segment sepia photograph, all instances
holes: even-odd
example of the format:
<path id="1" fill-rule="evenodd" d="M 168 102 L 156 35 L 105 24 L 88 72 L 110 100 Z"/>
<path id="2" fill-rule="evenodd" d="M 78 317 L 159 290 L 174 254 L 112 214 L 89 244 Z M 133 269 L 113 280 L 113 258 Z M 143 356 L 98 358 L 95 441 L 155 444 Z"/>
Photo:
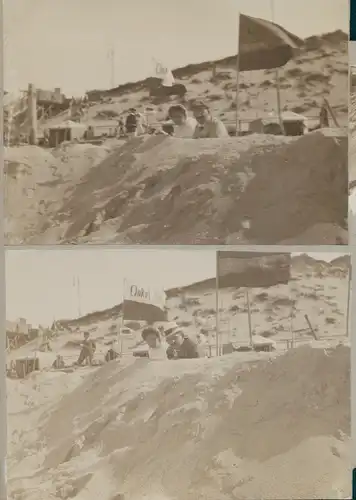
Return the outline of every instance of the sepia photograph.
<path id="1" fill-rule="evenodd" d="M 214 244 L 229 245 L 258 244 L 343 245 L 348 243 L 348 36 L 349 1 L 345 0 L 301 0 L 295 4 L 281 0 L 207 0 L 151 0 L 147 2 L 120 0 L 64 0 L 56 3 L 43 0 L 12 0 L 4 4 L 4 110 L 6 245 L 55 244 Z"/>
<path id="2" fill-rule="evenodd" d="M 178 249 L 65 249 L 6 250 L 7 296 L 6 308 L 8 437 L 8 496 L 10 500 L 47 500 L 51 499 L 112 500 L 275 500 L 315 498 L 336 499 L 350 498 L 350 349 L 349 314 L 351 265 L 349 255 L 330 253 L 265 253 Z"/>

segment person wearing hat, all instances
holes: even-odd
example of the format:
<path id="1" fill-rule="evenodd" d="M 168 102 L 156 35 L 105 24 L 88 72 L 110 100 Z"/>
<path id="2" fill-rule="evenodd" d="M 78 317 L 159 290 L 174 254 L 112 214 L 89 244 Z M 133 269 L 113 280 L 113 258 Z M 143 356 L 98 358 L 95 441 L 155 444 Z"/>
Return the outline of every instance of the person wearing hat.
<path id="1" fill-rule="evenodd" d="M 195 118 L 198 124 L 196 128 L 194 133 L 193 138 L 197 139 L 202 138 L 220 138 L 229 136 L 228 132 L 225 126 L 222 121 L 217 119 L 213 117 L 209 108 L 206 104 L 200 101 L 196 101 L 192 106 L 192 110 Z"/>
<path id="2" fill-rule="evenodd" d="M 190 359 L 204 357 L 205 353 L 201 347 L 189 337 L 184 334 L 183 330 L 178 328 L 166 337 L 169 347 L 167 351 L 167 355 L 169 359 Z"/>
<path id="3" fill-rule="evenodd" d="M 141 335 L 143 340 L 147 344 L 148 348 L 148 355 L 149 359 L 154 360 L 168 360 L 167 353 L 168 345 L 158 329 L 152 326 L 147 326 L 149 327 L 144 328 Z"/>
<path id="4" fill-rule="evenodd" d="M 179 105 L 174 105 L 169 108 L 168 113 L 169 119 L 173 122 L 174 126 L 174 137 L 181 138 L 192 138 L 195 132 L 196 128 L 198 124 L 195 118 L 188 115 L 186 108 L 182 105 L 178 104 Z"/>
<path id="5" fill-rule="evenodd" d="M 143 123 L 144 123 L 144 119 L 143 115 L 136 110 L 136 108 L 130 108 L 126 117 L 125 124 L 126 134 L 130 137 L 135 137 L 139 135 L 143 135 L 145 131 Z"/>

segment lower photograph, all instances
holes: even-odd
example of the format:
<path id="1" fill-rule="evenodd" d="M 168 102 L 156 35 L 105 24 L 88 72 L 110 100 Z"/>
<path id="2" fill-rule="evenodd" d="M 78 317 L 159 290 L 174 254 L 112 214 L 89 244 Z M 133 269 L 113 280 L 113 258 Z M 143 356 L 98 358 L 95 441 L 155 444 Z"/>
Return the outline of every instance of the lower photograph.
<path id="1" fill-rule="evenodd" d="M 6 251 L 7 429 L 7 493 L 10 500 L 230 500 L 351 499 L 350 331 L 351 255 L 331 252 L 313 253 L 256 252 L 197 249 L 122 249 L 72 248 Z"/>

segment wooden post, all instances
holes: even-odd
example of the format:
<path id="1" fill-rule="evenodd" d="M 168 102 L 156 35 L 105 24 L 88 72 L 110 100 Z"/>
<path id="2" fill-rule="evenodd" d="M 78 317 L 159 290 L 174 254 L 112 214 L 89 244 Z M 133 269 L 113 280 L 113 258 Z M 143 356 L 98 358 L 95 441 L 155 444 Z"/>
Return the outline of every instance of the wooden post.
<path id="1" fill-rule="evenodd" d="M 247 305 L 248 317 L 249 335 L 250 342 L 251 348 L 253 344 L 252 335 L 252 330 L 251 311 L 250 306 L 249 293 L 247 287 L 245 290 L 246 301 Z"/>
<path id="2" fill-rule="evenodd" d="M 277 68 L 276 70 L 275 76 L 276 78 L 276 83 L 277 103 L 277 109 L 279 124 L 283 135 L 286 135 L 284 124 L 282 116 L 281 105 L 280 83 L 279 78 L 279 73 Z"/>
<path id="3" fill-rule="evenodd" d="M 37 99 L 36 90 L 33 84 L 29 84 L 28 86 L 27 107 L 28 111 L 29 133 L 29 145 L 37 145 Z"/>
<path id="4" fill-rule="evenodd" d="M 219 331 L 220 328 L 219 301 L 219 251 L 217 251 L 216 254 L 216 340 L 216 356 L 219 356 L 219 336 L 220 332 Z"/>

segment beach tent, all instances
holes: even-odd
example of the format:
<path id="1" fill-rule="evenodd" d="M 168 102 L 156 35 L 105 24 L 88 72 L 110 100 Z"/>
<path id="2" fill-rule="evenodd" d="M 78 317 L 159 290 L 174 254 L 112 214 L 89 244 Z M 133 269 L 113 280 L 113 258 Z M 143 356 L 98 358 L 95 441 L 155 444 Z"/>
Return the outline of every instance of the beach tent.
<path id="1" fill-rule="evenodd" d="M 307 118 L 304 116 L 291 111 L 285 111 L 281 113 L 281 117 L 286 135 L 291 136 L 297 136 L 304 135 L 307 129 Z M 249 127 L 249 131 L 253 133 L 269 133 L 278 135 L 283 133 L 281 132 L 279 118 L 276 114 L 270 114 L 252 121 Z"/>
<path id="2" fill-rule="evenodd" d="M 262 336 L 258 335 L 253 335 L 252 338 L 252 346 L 254 350 L 272 350 L 276 349 L 276 342 L 269 338 L 266 338 Z"/>
<path id="3" fill-rule="evenodd" d="M 50 147 L 55 147 L 65 141 L 71 141 L 75 139 L 83 139 L 87 126 L 80 123 L 74 122 L 70 120 L 66 120 L 48 129 L 48 133 L 49 143 Z"/>

